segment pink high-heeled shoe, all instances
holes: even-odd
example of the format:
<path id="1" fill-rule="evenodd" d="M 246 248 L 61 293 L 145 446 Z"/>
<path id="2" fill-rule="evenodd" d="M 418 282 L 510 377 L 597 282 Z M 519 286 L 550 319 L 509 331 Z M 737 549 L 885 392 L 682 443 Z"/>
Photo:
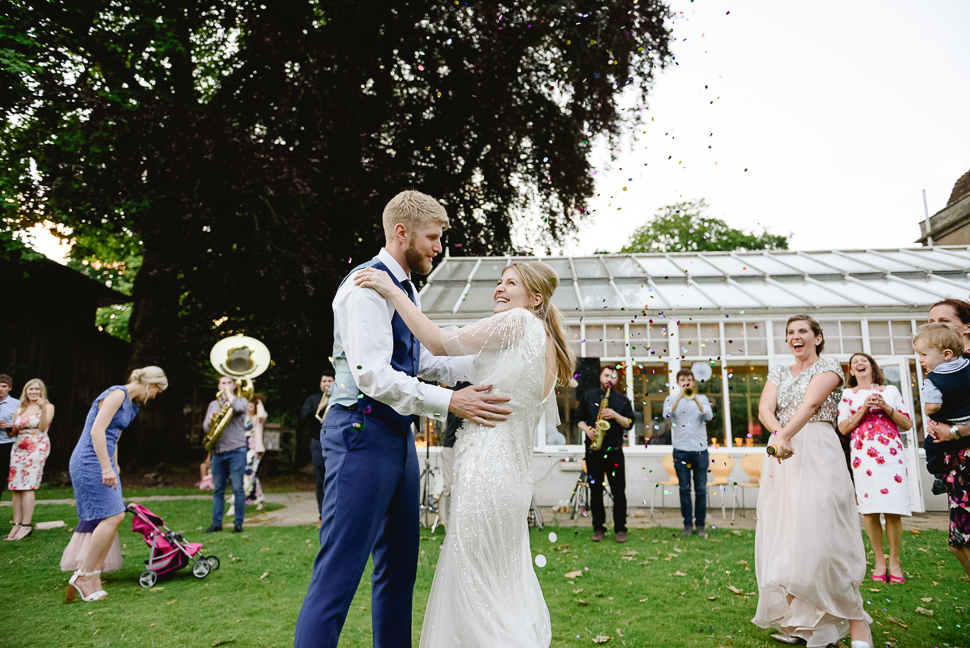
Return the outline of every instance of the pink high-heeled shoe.
<path id="1" fill-rule="evenodd" d="M 873 573 L 871 576 L 871 580 L 879 582 L 883 582 L 883 583 L 887 582 L 888 570 L 880 575 Z"/>
<path id="2" fill-rule="evenodd" d="M 889 575 L 887 571 L 888 577 L 888 582 L 891 584 L 902 584 L 906 582 L 905 576 L 897 576 L 890 574 Z"/>

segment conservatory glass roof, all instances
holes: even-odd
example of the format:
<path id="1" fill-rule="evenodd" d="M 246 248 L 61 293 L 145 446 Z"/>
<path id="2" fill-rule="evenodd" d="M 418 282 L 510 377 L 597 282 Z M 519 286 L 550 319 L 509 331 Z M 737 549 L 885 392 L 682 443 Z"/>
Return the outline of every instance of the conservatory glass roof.
<path id="1" fill-rule="evenodd" d="M 966 300 L 970 294 L 970 246 L 940 246 L 882 250 L 770 251 L 651 254 L 625 254 L 540 258 L 557 272 L 561 280 L 553 301 L 567 315 L 612 315 L 624 311 L 663 311 L 668 314 L 707 311 L 714 315 L 742 310 L 756 312 L 799 309 L 832 311 L 862 308 L 882 310 L 919 310 L 947 296 Z M 535 261 L 536 257 L 445 257 L 429 276 L 421 294 L 423 311 L 433 318 L 457 320 L 480 317 L 493 311 L 492 291 L 503 267 L 511 261 Z"/>

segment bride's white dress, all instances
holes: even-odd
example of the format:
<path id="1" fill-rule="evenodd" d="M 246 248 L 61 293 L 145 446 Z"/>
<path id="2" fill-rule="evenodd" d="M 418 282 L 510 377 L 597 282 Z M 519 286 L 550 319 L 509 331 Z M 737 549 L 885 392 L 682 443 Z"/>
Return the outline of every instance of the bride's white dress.
<path id="1" fill-rule="evenodd" d="M 449 355 L 475 355 L 473 384 L 493 384 L 492 392 L 510 395 L 512 415 L 492 428 L 466 422 L 457 433 L 452 501 L 446 536 L 439 557 L 422 629 L 420 648 L 453 648 L 548 647 L 551 642 L 551 620 L 532 564 L 527 518 L 533 492 L 532 465 L 534 433 L 554 384 L 555 364 L 547 358 L 545 327 L 528 309 L 516 308 L 460 329 L 445 329 L 442 340 Z"/>

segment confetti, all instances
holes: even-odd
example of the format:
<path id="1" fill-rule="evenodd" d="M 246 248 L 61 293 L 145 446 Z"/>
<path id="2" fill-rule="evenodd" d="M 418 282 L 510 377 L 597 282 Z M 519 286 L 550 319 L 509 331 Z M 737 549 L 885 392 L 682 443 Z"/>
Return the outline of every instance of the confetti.
<path id="1" fill-rule="evenodd" d="M 558 537 L 556 533 L 552 531 L 549 535 L 549 540 L 551 543 L 555 543 L 557 541 Z"/>
<path id="2" fill-rule="evenodd" d="M 535 562 L 536 566 L 540 568 L 544 568 L 547 563 L 547 558 L 543 555 L 540 554 L 535 557 Z"/>

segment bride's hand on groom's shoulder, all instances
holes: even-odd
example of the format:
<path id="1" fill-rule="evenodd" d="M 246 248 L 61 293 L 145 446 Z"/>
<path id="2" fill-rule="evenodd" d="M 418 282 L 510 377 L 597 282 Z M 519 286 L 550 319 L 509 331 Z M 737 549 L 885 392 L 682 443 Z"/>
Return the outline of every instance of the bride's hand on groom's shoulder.
<path id="1" fill-rule="evenodd" d="M 384 271 L 372 268 L 365 268 L 358 272 L 354 278 L 355 285 L 365 288 L 373 289 L 385 298 L 394 296 L 395 292 L 400 292 L 400 289 L 396 286 L 388 273 Z"/>

